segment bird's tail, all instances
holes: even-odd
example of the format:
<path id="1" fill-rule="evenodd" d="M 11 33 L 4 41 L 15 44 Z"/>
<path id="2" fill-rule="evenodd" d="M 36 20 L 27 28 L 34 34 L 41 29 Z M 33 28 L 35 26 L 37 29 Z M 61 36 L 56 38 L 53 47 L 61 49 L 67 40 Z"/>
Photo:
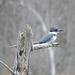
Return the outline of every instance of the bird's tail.
<path id="1" fill-rule="evenodd" d="M 34 42 L 33 44 L 39 44 L 44 43 L 40 41 L 36 41 L 38 42 Z"/>
<path id="2" fill-rule="evenodd" d="M 38 42 L 34 42 L 33 44 L 40 44 Z"/>

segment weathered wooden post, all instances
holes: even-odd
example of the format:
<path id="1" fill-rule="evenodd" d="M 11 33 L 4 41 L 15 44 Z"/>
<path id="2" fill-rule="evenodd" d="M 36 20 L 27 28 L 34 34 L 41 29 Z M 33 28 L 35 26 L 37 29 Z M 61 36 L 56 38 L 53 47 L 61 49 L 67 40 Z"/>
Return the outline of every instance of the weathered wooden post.
<path id="1" fill-rule="evenodd" d="M 30 69 L 29 65 L 30 57 L 30 53 L 32 49 L 32 31 L 30 26 L 28 25 L 26 25 L 25 29 L 21 32 L 19 32 L 19 34 L 17 42 L 17 51 L 16 49 L 17 53 L 16 51 L 16 57 L 14 65 L 15 74 L 18 75 L 30 75 L 30 71 L 29 67 Z"/>

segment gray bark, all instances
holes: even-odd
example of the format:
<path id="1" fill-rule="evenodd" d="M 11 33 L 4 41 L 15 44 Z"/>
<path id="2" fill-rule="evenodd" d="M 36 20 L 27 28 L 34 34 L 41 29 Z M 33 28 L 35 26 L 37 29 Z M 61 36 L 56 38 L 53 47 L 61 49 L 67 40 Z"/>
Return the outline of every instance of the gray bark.
<path id="1" fill-rule="evenodd" d="M 28 25 L 27 24 L 25 28 L 21 33 L 20 31 L 19 36 L 17 42 L 17 48 L 16 52 L 17 52 L 15 61 L 14 66 L 14 68 L 16 75 L 30 75 L 30 62 L 29 64 L 30 60 L 30 54 L 32 47 L 32 31 L 30 26 Z"/>

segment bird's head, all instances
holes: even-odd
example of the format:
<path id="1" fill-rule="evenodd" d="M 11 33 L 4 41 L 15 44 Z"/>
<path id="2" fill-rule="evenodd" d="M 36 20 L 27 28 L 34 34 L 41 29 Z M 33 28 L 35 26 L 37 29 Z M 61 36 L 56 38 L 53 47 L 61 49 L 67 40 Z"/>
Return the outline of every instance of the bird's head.
<path id="1" fill-rule="evenodd" d="M 51 29 L 50 27 L 50 32 L 62 32 L 64 30 L 60 29 L 57 29 L 59 28 L 52 27 Z"/>

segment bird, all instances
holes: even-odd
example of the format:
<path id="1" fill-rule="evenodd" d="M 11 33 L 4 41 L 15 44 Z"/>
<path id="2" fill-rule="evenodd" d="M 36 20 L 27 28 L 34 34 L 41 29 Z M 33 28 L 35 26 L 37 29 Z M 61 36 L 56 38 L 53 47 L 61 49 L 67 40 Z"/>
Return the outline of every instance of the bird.
<path id="1" fill-rule="evenodd" d="M 38 44 L 47 43 L 51 43 L 55 42 L 56 38 L 57 40 L 57 35 L 58 33 L 63 31 L 63 29 L 59 29 L 55 27 L 51 27 L 53 28 L 50 28 L 49 32 L 43 37 L 38 41 L 33 43 L 34 44 Z"/>

